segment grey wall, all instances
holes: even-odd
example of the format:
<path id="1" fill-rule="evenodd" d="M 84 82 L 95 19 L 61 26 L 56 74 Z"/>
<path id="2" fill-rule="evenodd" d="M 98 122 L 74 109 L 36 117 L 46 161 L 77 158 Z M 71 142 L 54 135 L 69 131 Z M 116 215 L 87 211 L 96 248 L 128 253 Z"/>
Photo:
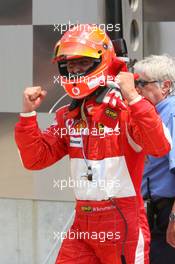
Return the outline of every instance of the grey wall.
<path id="1" fill-rule="evenodd" d="M 104 23 L 105 21 L 105 4 L 104 0 L 73 0 L 75 1 L 69 0 L 63 0 L 65 1 L 59 0 L 51 0 L 53 1 L 47 0 L 33 0 L 33 24 L 40 25 L 47 25 L 56 23 L 59 24 L 68 24 L 69 21 L 73 23 Z"/>
<path id="2" fill-rule="evenodd" d="M 175 57 L 175 44 L 174 46 L 175 40 L 175 14 L 174 12 L 175 8 L 175 4 L 174 0 L 161 1 L 157 0 L 153 1 L 149 0 L 144 0 L 143 5 L 144 3 L 144 56 L 147 56 L 151 54 L 157 54 L 159 55 L 163 53 L 167 53 Z"/>
<path id="3" fill-rule="evenodd" d="M 14 0 L 16 1 L 8 0 L 1 0 L 0 3 L 0 25 L 18 25 L 22 24 L 23 25 L 32 24 L 32 0 Z"/>
<path id="4" fill-rule="evenodd" d="M 58 234 L 63 232 L 65 225 L 72 215 L 74 208 L 74 203 L 57 202 L 35 201 L 30 200 L 0 199 L 0 263 L 5 264 L 43 264 L 50 252 L 53 252 L 45 264 L 53 264 L 58 253 L 61 242 L 58 238 Z"/>
<path id="5" fill-rule="evenodd" d="M 164 53 L 170 54 L 171 56 L 175 57 L 175 22 L 171 21 L 173 22 L 145 22 L 144 25 L 144 56 L 147 56 L 151 54 L 155 54 L 160 55 Z"/>
<path id="6" fill-rule="evenodd" d="M 0 102 L 0 112 L 17 112 L 21 111 L 22 97 L 22 92 L 25 86 L 29 86 L 32 85 L 32 78 L 33 50 L 33 29 L 31 25 L 10 25 L 2 26 L 1 24 L 0 29 L 0 87 L 1 91 Z"/>

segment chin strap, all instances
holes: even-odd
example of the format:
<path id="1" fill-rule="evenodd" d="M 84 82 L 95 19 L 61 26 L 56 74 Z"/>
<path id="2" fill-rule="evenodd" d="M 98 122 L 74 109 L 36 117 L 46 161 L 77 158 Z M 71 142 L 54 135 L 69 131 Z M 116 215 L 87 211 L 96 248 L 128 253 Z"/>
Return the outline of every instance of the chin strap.
<path id="1" fill-rule="evenodd" d="M 83 101 L 85 105 L 85 101 L 92 100 L 92 97 L 97 97 L 97 98 L 99 97 L 100 98 L 100 94 L 102 99 L 103 98 L 108 90 L 106 87 L 101 87 L 98 89 L 90 95 L 88 97 L 81 99 L 72 99 L 71 103 L 68 108 L 69 112 L 67 115 L 68 118 L 75 118 L 79 116 L 81 114 L 82 110 L 81 111 L 82 107 Z M 99 99 L 99 104 L 100 103 L 102 102 L 101 99 Z M 95 100 L 94 101 L 95 103 Z"/>
<path id="2" fill-rule="evenodd" d="M 74 98 L 68 108 L 69 111 L 67 115 L 67 118 L 73 118 L 73 119 L 77 117 L 79 116 L 77 115 L 80 115 L 81 110 L 81 106 L 83 102 L 83 99 L 78 99 L 80 100 L 75 99 Z"/>

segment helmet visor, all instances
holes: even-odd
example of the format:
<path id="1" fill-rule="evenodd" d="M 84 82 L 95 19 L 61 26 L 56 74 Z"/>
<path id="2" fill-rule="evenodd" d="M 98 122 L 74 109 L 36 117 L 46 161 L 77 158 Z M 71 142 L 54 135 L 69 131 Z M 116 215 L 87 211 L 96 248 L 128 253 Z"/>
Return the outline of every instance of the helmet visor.
<path id="1" fill-rule="evenodd" d="M 96 58 L 100 58 L 101 54 L 97 51 L 99 50 L 94 49 L 91 47 L 89 47 L 81 43 L 75 43 L 71 42 L 73 43 L 68 42 L 70 43 L 64 43 L 64 45 L 60 45 L 59 49 L 58 50 L 56 55 L 55 53 L 55 59 L 58 58 L 57 60 L 59 60 L 59 57 L 66 56 L 80 56 Z"/>

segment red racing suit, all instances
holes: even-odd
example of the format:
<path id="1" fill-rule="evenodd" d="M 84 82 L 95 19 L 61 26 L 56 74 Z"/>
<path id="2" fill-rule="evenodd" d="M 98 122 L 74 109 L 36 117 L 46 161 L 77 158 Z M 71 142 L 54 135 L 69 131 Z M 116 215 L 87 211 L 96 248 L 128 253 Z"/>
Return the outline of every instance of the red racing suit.
<path id="1" fill-rule="evenodd" d="M 158 157 L 165 155 L 170 149 L 170 140 L 167 132 L 155 110 L 154 106 L 146 100 L 142 98 L 141 100 L 128 107 L 128 111 L 121 111 L 115 131 L 111 132 L 108 128 L 96 123 L 92 122 L 92 116 L 88 114 L 88 110 L 85 105 L 86 122 L 80 118 L 68 118 L 68 106 L 63 107 L 56 112 L 56 123 L 43 132 L 39 129 L 35 114 L 28 117 L 20 116 L 20 121 L 16 124 L 15 133 L 15 137 L 21 156 L 24 165 L 27 169 L 36 170 L 46 168 L 59 160 L 64 156 L 68 154 L 70 159 L 72 179 L 82 184 L 75 184 L 76 208 L 76 213 L 74 222 L 69 232 L 74 232 L 74 236 L 73 240 L 69 235 L 65 238 L 55 264 L 63 263 L 70 264 L 121 264 L 121 255 L 124 255 L 127 264 L 149 264 L 149 243 L 150 239 L 146 216 L 140 191 L 145 155 L 149 154 Z M 77 236 L 81 233 L 88 234 L 88 237 Z M 88 169 L 92 177 L 88 179 Z M 84 126 L 84 130 L 79 130 Z M 99 236 L 103 234 L 103 239 Z"/>

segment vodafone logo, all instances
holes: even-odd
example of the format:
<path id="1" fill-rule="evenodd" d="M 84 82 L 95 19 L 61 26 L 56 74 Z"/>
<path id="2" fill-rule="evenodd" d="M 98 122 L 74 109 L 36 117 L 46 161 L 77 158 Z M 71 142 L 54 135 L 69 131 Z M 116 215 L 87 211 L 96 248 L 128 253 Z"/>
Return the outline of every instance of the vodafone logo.
<path id="1" fill-rule="evenodd" d="M 80 89 L 77 87 L 73 87 L 72 89 L 72 93 L 77 96 L 78 95 L 80 94 Z"/>

